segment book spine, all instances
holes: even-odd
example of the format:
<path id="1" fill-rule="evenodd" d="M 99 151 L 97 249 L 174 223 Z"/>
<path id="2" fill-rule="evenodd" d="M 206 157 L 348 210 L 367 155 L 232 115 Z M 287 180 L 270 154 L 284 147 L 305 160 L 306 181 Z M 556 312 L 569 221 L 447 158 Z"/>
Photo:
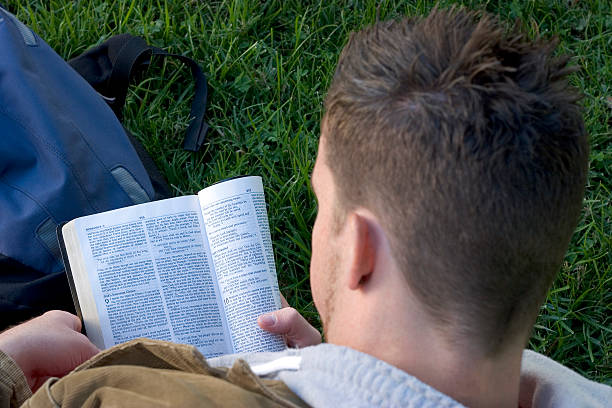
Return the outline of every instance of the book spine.
<path id="1" fill-rule="evenodd" d="M 74 280 L 67 252 L 62 228 L 68 223 L 64 222 L 59 224 L 56 230 L 58 240 L 61 254 L 72 298 L 74 303 L 76 314 L 80 320 L 82 329 L 80 330 L 83 334 L 87 335 L 84 322 L 81 307 L 78 298 Z"/>

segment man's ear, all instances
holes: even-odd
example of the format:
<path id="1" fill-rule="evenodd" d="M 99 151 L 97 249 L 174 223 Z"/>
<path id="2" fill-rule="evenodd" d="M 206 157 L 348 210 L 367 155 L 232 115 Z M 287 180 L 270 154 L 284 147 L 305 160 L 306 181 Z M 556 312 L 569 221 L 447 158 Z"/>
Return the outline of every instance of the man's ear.
<path id="1" fill-rule="evenodd" d="M 350 230 L 348 239 L 350 240 L 349 246 L 351 249 L 349 260 L 348 279 L 348 285 L 349 289 L 354 290 L 359 289 L 362 285 L 370 276 L 374 269 L 376 257 L 376 250 L 375 235 L 369 219 L 357 213 L 351 213 L 349 216 Z"/>

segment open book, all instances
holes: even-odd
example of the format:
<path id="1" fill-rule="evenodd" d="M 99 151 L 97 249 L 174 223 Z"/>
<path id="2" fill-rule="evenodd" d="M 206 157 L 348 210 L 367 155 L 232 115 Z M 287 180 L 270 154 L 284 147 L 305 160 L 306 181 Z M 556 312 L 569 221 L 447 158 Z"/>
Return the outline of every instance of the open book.
<path id="1" fill-rule="evenodd" d="M 247 351 L 275 351 L 285 349 L 282 338 L 260 330 L 256 321 L 260 314 L 278 309 L 281 305 L 262 182 L 260 177 L 240 177 L 216 184 L 202 190 L 197 195 L 174 198 L 137 205 L 75 219 L 61 227 L 59 233 L 64 261 L 77 311 L 83 321 L 88 338 L 101 349 L 138 337 L 161 339 L 194 345 L 207 357 Z"/>

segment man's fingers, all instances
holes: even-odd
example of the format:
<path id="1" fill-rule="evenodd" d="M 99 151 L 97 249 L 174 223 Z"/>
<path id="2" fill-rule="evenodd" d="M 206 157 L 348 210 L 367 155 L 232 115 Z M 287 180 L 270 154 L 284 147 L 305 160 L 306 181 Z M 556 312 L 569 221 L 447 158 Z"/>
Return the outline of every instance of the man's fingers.
<path id="1" fill-rule="evenodd" d="M 259 317 L 258 322 L 261 328 L 272 333 L 283 335 L 287 343 L 291 347 L 304 347 L 321 343 L 321 334 L 303 318 L 294 308 L 287 307 L 282 309 L 269 313 L 263 315 Z"/>
<path id="2" fill-rule="evenodd" d="M 80 332 L 81 330 L 81 322 L 79 318 L 75 315 L 71 313 L 65 311 L 57 310 L 49 311 L 42 315 L 43 318 L 56 324 L 62 324 L 75 331 Z"/>
<path id="3" fill-rule="evenodd" d="M 285 308 L 290 307 L 290 306 L 285 298 L 282 294 L 280 294 L 281 300 L 281 308 Z"/>

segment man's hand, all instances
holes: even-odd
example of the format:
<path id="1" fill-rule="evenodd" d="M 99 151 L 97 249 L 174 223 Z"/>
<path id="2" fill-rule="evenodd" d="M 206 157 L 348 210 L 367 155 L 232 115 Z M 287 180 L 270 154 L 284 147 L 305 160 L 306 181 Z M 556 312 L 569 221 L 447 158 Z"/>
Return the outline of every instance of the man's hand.
<path id="1" fill-rule="evenodd" d="M 48 312 L 38 317 L 0 333 L 0 349 L 12 358 L 17 363 L 24 373 L 30 387 L 34 391 L 40 387 L 49 377 L 60 377 L 66 374 L 80 364 L 99 352 L 98 348 L 89 341 L 86 336 L 80 333 L 81 323 L 77 317 L 67 312 L 57 310 Z"/>
<path id="2" fill-rule="evenodd" d="M 304 317 L 299 314 L 296 309 L 290 307 L 282 295 L 281 296 L 282 309 L 262 315 L 258 319 L 258 325 L 263 329 L 269 332 L 282 335 L 289 347 L 295 347 L 300 348 L 320 344 L 322 340 L 321 335 L 318 330 L 308 323 Z"/>

